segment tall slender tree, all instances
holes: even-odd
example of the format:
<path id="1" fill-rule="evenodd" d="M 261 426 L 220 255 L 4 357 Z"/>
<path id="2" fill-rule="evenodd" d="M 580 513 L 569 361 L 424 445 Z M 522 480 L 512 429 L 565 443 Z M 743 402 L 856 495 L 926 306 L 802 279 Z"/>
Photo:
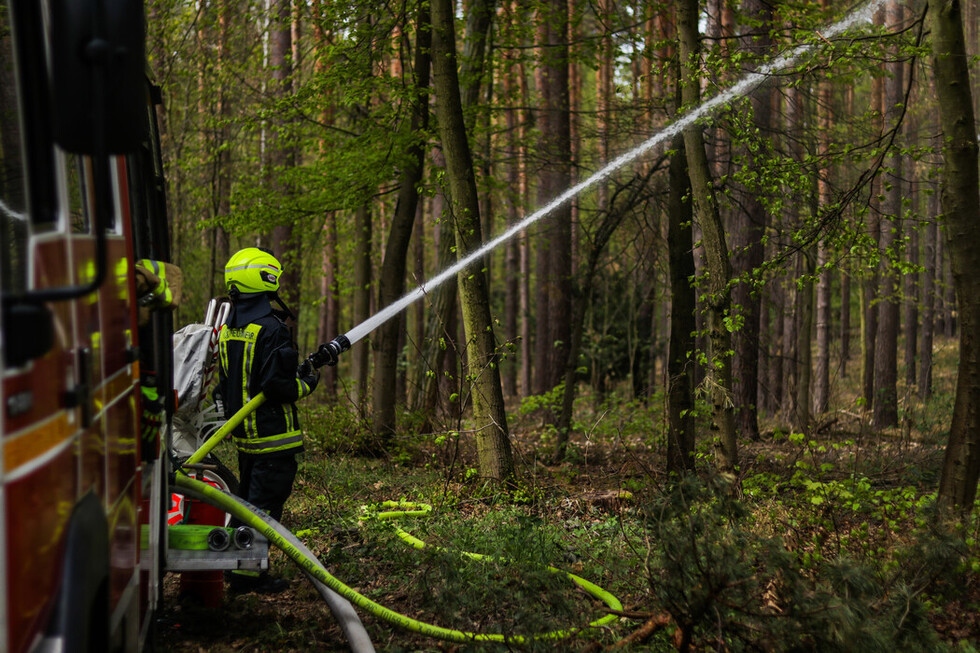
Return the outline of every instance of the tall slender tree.
<path id="1" fill-rule="evenodd" d="M 720 469 L 734 471 L 738 464 L 738 458 L 732 397 L 732 373 L 730 355 L 731 339 L 725 323 L 730 307 L 730 294 L 728 285 L 732 275 L 725 230 L 722 224 L 712 186 L 712 176 L 705 149 L 701 125 L 694 124 L 686 128 L 683 133 L 694 204 L 694 216 L 701 228 L 706 262 L 703 301 L 706 308 L 706 327 L 709 339 L 708 362 L 708 392 L 712 405 L 712 427 L 716 458 Z M 683 104 L 692 109 L 700 103 L 699 66 L 698 0 L 681 0 L 678 11 L 678 29 L 680 37 L 680 54 Z"/>
<path id="2" fill-rule="evenodd" d="M 460 271 L 458 277 L 467 347 L 467 376 L 472 395 L 477 449 L 481 474 L 498 480 L 510 480 L 514 474 L 514 469 L 503 396 L 486 279 L 481 263 L 477 262 Z M 479 247 L 482 239 L 473 163 L 464 122 L 457 64 L 453 3 L 449 0 L 432 0 L 431 5 L 433 33 L 432 40 L 434 84 L 440 138 L 445 152 L 458 257 L 462 259 Z"/>
<path id="3" fill-rule="evenodd" d="M 895 147 L 888 159 L 889 176 L 886 180 L 886 189 L 883 213 L 887 220 L 882 222 L 880 246 L 884 254 L 879 267 L 879 284 L 878 293 L 881 298 L 875 347 L 873 423 L 877 429 L 898 424 L 897 379 L 897 359 L 899 315 L 897 272 L 891 261 L 896 255 L 900 240 L 899 234 L 902 222 L 904 189 L 903 156 L 899 148 Z M 888 64 L 888 75 L 885 80 L 884 99 L 884 120 L 896 130 L 904 112 L 904 65 L 894 52 L 895 60 Z M 903 8 L 897 0 L 888 3 L 886 25 L 898 32 L 904 16 Z"/>
<path id="4" fill-rule="evenodd" d="M 762 266 L 764 255 L 764 237 L 769 219 L 758 188 L 739 185 L 741 210 L 734 215 L 732 268 L 739 279 L 732 292 L 733 309 L 740 315 L 740 325 L 734 334 L 733 379 L 734 400 L 738 408 L 736 416 L 738 430 L 742 437 L 758 440 L 759 430 L 757 413 L 758 403 L 760 299 L 753 272 Z M 744 0 L 742 10 L 746 24 L 740 39 L 740 48 L 759 62 L 771 51 L 772 7 L 761 0 Z M 759 134 L 770 133 L 771 100 L 772 86 L 765 84 L 751 93 L 752 127 Z M 763 138 L 761 143 L 752 141 L 750 147 L 744 147 L 740 153 L 746 160 L 747 178 L 763 179 L 762 158 L 771 153 Z"/>
<path id="5" fill-rule="evenodd" d="M 567 36 L 568 26 L 568 6 L 566 0 L 546 0 L 539 4 L 538 35 L 541 57 L 536 76 L 541 105 L 537 123 L 540 135 L 537 196 L 539 206 L 543 206 L 569 187 L 571 153 L 568 80 L 569 56 Z M 541 394 L 556 386 L 562 377 L 571 338 L 571 209 L 567 203 L 553 211 L 538 223 L 539 236 L 537 240 L 537 314 L 535 340 L 536 391 Z"/>
<path id="6" fill-rule="evenodd" d="M 830 399 L 830 362 L 831 320 L 831 288 L 833 279 L 829 265 L 831 246 L 827 238 L 822 238 L 817 245 L 817 257 L 818 279 L 816 291 L 816 317 L 815 321 L 817 353 L 814 374 L 813 411 L 818 415 L 828 410 Z M 821 163 L 821 168 L 817 174 L 817 199 L 821 211 L 827 209 L 831 203 L 830 180 L 831 173 L 829 157 L 832 119 L 832 95 L 828 80 L 818 82 L 816 114 L 819 127 L 817 138 L 817 153 Z M 829 6 L 828 0 L 821 0 L 821 7 L 825 9 Z"/>
<path id="7" fill-rule="evenodd" d="M 352 312 L 353 324 L 360 324 L 371 316 L 371 293 L 373 270 L 371 255 L 373 225 L 371 208 L 368 200 L 364 200 L 354 211 L 353 228 L 354 251 L 353 276 L 354 287 L 353 292 Z M 357 410 L 363 410 L 366 406 L 369 381 L 370 359 L 370 339 L 364 339 L 353 345 L 351 352 L 351 363 L 353 394 L 352 400 Z"/>
<path id="8" fill-rule="evenodd" d="M 936 301 L 935 289 L 937 257 L 938 222 L 940 210 L 938 193 L 930 197 L 922 248 L 924 253 L 923 278 L 921 289 L 922 306 L 921 317 L 922 322 L 917 383 L 917 394 L 920 399 L 927 400 L 932 394 L 933 349 L 935 330 L 935 312 Z"/>
<path id="9" fill-rule="evenodd" d="M 944 140 L 943 155 L 944 162 L 942 202 L 953 275 L 959 305 L 960 323 L 960 354 L 953 413 L 939 489 L 939 505 L 969 510 L 973 506 L 980 470 L 980 277 L 975 273 L 980 267 L 980 179 L 976 125 L 962 21 L 962 3 L 958 0 L 940 0 L 929 4 L 928 14 L 932 38 L 935 90 L 939 103 L 940 123 Z"/>
<path id="10" fill-rule="evenodd" d="M 324 216 L 323 233 L 323 246 L 320 269 L 321 274 L 316 343 L 324 343 L 339 334 L 339 324 L 338 279 L 339 273 L 337 211 L 326 211 Z M 330 34 L 326 24 L 324 4 L 327 0 L 317 0 L 312 5 L 315 55 L 314 64 L 314 75 L 323 78 L 329 70 L 329 57 Z M 325 127 L 333 127 L 335 114 L 332 98 L 327 94 L 319 108 L 320 120 Z M 338 374 L 336 366 L 330 366 L 322 372 L 322 384 L 327 395 L 332 396 L 336 391 Z M 317 142 L 317 154 L 322 157 L 328 153 L 329 144 L 322 131 Z"/>
<path id="11" fill-rule="evenodd" d="M 420 0 L 416 5 L 415 16 L 416 39 L 414 64 L 409 82 L 409 105 L 411 114 L 405 159 L 400 176 L 398 196 L 387 242 L 379 282 L 379 303 L 382 308 L 395 301 L 404 293 L 407 257 L 419 201 L 418 189 L 422 178 L 425 149 L 424 133 L 428 125 L 429 103 L 426 91 L 429 84 L 431 40 L 431 29 L 427 3 Z M 375 434 L 387 438 L 394 433 L 396 424 L 396 401 L 395 392 L 398 355 L 400 351 L 399 336 L 403 329 L 402 320 L 390 320 L 381 326 L 375 340 L 376 356 L 374 383 L 373 420 Z"/>
<path id="12" fill-rule="evenodd" d="M 668 418 L 667 461 L 668 471 L 679 473 L 693 470 L 695 445 L 694 390 L 694 342 L 696 299 L 690 280 L 694 274 L 691 225 L 693 215 L 690 197 L 690 178 L 687 171 L 683 136 L 676 136 L 672 148 L 673 152 L 669 168 L 669 193 L 667 211 L 668 228 L 667 233 L 669 270 L 671 290 L 670 323 L 667 370 Z"/>

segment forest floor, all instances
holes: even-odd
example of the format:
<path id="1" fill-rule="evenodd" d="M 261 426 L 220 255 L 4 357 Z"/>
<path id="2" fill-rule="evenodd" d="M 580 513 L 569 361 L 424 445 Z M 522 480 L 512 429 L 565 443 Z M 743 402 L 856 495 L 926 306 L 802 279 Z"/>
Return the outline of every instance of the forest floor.
<path id="1" fill-rule="evenodd" d="M 670 483 L 663 472 L 662 398 L 647 403 L 610 397 L 602 403 L 583 398 L 576 438 L 565 463 L 549 464 L 550 440 L 538 410 L 514 415 L 511 430 L 520 479 L 517 489 L 506 493 L 478 476 L 473 449 L 457 429 L 400 439 L 389 457 L 356 456 L 357 424 L 336 408 L 307 408 L 307 449 L 283 523 L 304 540 L 334 576 L 377 603 L 426 622 L 470 632 L 527 634 L 576 629 L 607 614 L 606 607 L 545 566 L 571 571 L 616 595 L 624 608 L 618 621 L 571 638 L 494 647 L 503 650 L 678 650 L 810 650 L 977 651 L 980 643 L 980 509 L 955 532 L 936 527 L 930 511 L 941 466 L 952 396 L 951 374 L 937 372 L 935 396 L 925 403 L 904 395 L 899 427 L 874 433 L 845 382 L 835 389 L 838 404 L 852 406 L 818 418 L 805 436 L 774 420 L 763 420 L 761 440 L 740 443 L 740 481 L 711 474 L 708 447 L 699 456 L 699 482 Z M 208 608 L 181 592 L 178 576 L 168 574 L 153 641 L 163 651 L 348 651 L 338 625 L 310 583 L 279 551 L 272 552 L 273 571 L 292 581 L 281 595 L 225 595 L 221 607 Z M 394 627 L 359 609 L 359 613 L 378 651 L 448 651 L 486 649 L 484 644 L 440 642 Z M 390 500 L 424 501 L 434 506 L 430 517 L 398 523 L 431 546 L 418 551 L 399 539 L 387 523 L 364 518 L 360 507 Z M 491 554 L 495 559 L 476 562 L 459 557 L 458 550 Z"/>

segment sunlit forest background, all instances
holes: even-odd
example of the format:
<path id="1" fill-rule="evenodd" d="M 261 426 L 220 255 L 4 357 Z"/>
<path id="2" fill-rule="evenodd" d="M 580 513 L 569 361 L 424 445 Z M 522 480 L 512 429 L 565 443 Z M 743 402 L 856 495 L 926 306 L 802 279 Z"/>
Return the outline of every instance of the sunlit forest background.
<path id="1" fill-rule="evenodd" d="M 314 497 L 435 491 L 456 508 L 467 503 L 510 487 L 533 513 L 604 516 L 557 531 L 603 541 L 622 569 L 593 564 L 622 587 L 644 623 L 666 614 L 674 646 L 728 650 L 794 650 L 789 639 L 808 650 L 853 650 L 854 639 L 899 651 L 976 645 L 979 637 L 975 493 L 980 462 L 980 371 L 976 352 L 979 263 L 976 151 L 980 30 L 977 2 L 874 2 L 869 6 L 818 1 L 466 0 L 459 2 L 152 0 L 148 2 L 149 64 L 163 92 L 163 145 L 175 258 L 187 280 L 177 325 L 201 321 L 208 299 L 223 296 L 223 264 L 240 246 L 270 246 L 286 267 L 281 295 L 299 316 L 296 338 L 303 354 L 367 321 L 381 309 L 691 113 L 699 117 L 529 225 L 354 344 L 303 407 L 309 450 L 292 516 L 299 524 L 353 518 L 339 506 L 320 507 Z M 616 557 L 645 537 L 693 541 L 693 552 L 647 543 L 662 566 L 638 570 L 636 558 Z M 931 531 L 936 504 L 966 515 L 951 540 Z M 727 571 L 724 579 L 696 574 L 698 555 Z M 360 573 L 378 572 L 369 562 L 337 559 Z M 832 613 L 830 596 L 849 609 L 848 617 L 816 617 Z M 958 61 L 962 83 L 951 82 L 943 65 Z M 972 170 L 954 157 L 972 149 Z"/>

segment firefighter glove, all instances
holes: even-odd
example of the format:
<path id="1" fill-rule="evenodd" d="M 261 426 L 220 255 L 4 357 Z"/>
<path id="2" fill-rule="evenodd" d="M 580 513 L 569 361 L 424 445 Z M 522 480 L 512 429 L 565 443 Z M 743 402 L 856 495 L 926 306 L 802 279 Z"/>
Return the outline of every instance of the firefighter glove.
<path id="1" fill-rule="evenodd" d="M 331 342 L 321 346 L 317 353 L 323 365 L 334 366 L 338 363 L 340 350 L 332 340 Z"/>
<path id="2" fill-rule="evenodd" d="M 314 367 L 312 362 L 310 358 L 306 358 L 303 362 L 299 367 L 297 372 L 297 376 L 302 379 L 311 375 L 314 371 Z"/>
<path id="3" fill-rule="evenodd" d="M 304 376 L 299 380 L 308 388 L 304 395 L 311 393 L 316 387 L 318 383 L 320 374 L 318 370 L 312 370 L 312 372 Z"/>

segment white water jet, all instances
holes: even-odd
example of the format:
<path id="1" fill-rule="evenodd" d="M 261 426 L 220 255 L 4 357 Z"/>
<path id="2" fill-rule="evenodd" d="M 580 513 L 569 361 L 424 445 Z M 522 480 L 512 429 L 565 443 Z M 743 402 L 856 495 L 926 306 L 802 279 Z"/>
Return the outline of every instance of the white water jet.
<path id="1" fill-rule="evenodd" d="M 351 344 L 358 342 L 366 335 L 416 301 L 498 246 L 618 170 L 674 136 L 693 123 L 733 99 L 746 95 L 766 80 L 770 74 L 790 66 L 801 56 L 814 49 L 816 45 L 801 45 L 754 71 L 750 72 L 740 81 L 722 93 L 702 103 L 641 144 L 611 161 L 587 179 L 573 186 L 542 207 L 442 272 L 427 281 L 352 329 L 345 334 Z M 870 22 L 874 13 L 883 5 L 885 0 L 874 0 L 820 33 L 827 40 L 859 23 Z"/>

